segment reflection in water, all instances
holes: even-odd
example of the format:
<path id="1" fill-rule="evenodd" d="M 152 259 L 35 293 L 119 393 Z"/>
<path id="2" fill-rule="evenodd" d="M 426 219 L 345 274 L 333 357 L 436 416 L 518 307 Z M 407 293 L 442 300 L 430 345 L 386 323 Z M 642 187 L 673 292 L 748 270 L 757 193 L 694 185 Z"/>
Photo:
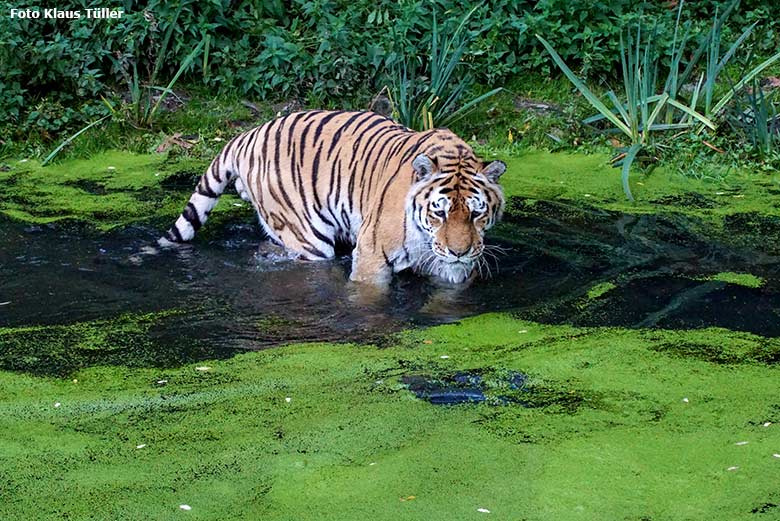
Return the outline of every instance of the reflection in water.
<path id="1" fill-rule="evenodd" d="M 150 312 L 176 308 L 186 310 L 177 333 L 249 350 L 288 340 L 367 340 L 410 325 L 449 322 L 471 314 L 517 306 L 530 301 L 515 272 L 521 258 L 508 256 L 501 273 L 490 280 L 479 281 L 465 288 L 441 287 L 411 274 L 400 274 L 386 292 L 374 295 L 348 280 L 350 261 L 349 255 L 325 262 L 307 262 L 291 259 L 289 255 L 256 238 L 253 227 L 237 227 L 227 232 L 227 238 L 213 243 L 195 242 L 153 255 L 148 250 L 158 231 L 140 228 L 129 229 L 112 236 L 93 237 L 2 222 L 0 232 L 4 247 L 0 253 L 0 301 L 13 301 L 0 310 L 0 327 L 39 324 L 61 324 L 111 317 L 130 312 Z"/>
<path id="2" fill-rule="evenodd" d="M 543 213 L 551 217 L 527 217 L 502 226 L 513 236 L 513 246 L 505 243 L 492 277 L 461 288 L 439 286 L 408 273 L 396 276 L 386 294 L 370 295 L 348 282 L 349 256 L 323 262 L 301 262 L 258 238 L 254 225 L 229 226 L 215 242 L 198 241 L 153 255 L 143 252 L 157 237 L 159 230 L 135 227 L 106 236 L 0 222 L 0 303 L 0 326 L 63 324 L 118 316 L 124 313 L 185 310 L 156 334 L 202 341 L 225 352 L 266 347 L 288 341 L 329 340 L 369 341 L 405 327 L 441 323 L 488 311 L 512 310 L 532 320 L 579 325 L 618 325 L 630 327 L 703 327 L 717 325 L 769 335 L 780 335 L 778 259 L 749 250 L 735 250 L 697 240 L 682 222 L 651 216 L 636 217 L 593 212 L 567 222 L 551 208 Z M 763 288 L 753 289 L 722 283 L 708 284 L 690 277 L 721 271 L 751 272 L 768 280 Z M 607 279 L 618 286 L 597 300 L 585 301 L 588 288 Z"/>

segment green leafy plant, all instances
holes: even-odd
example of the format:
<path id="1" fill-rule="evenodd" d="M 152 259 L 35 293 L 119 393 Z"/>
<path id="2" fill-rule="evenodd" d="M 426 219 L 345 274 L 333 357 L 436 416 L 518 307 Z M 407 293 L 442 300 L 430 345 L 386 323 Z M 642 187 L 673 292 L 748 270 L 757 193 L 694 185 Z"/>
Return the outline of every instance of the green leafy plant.
<path id="1" fill-rule="evenodd" d="M 148 80 L 144 81 L 139 72 L 138 61 L 135 57 L 128 60 L 114 58 L 117 68 L 121 70 L 126 82 L 130 98 L 130 102 L 122 107 L 121 117 L 136 128 L 146 128 L 151 127 L 161 105 L 167 96 L 173 93 L 173 87 L 183 73 L 187 70 L 204 47 L 208 48 L 210 41 L 209 35 L 204 35 L 197 46 L 187 55 L 166 87 L 157 86 L 158 76 L 163 67 L 171 39 L 184 5 L 181 5 L 175 12 L 167 27 L 160 47 L 156 52 L 157 56 L 152 71 Z M 103 99 L 115 117 L 120 116 L 119 112 L 109 103 Z M 208 62 L 208 52 L 203 55 L 204 64 Z"/>
<path id="2" fill-rule="evenodd" d="M 715 130 L 723 109 L 739 91 L 762 71 L 780 58 L 780 52 L 772 55 L 744 75 L 733 88 L 716 99 L 718 92 L 717 78 L 755 27 L 755 22 L 742 32 L 722 56 L 720 52 L 724 23 L 738 2 L 734 0 L 720 15 L 716 10 L 710 27 L 687 63 L 683 63 L 687 44 L 690 40 L 690 23 L 681 24 L 683 1 L 679 3 L 672 42 L 670 64 L 665 66 L 659 57 L 656 28 L 650 32 L 650 36 L 643 39 L 640 24 L 633 32 L 629 27 L 626 38 L 620 36 L 620 57 L 624 94 L 622 100 L 611 90 L 606 93 L 613 107 L 608 106 L 589 89 L 583 80 L 576 76 L 561 57 L 543 37 L 536 35 L 556 64 L 599 113 L 583 121 L 588 124 L 607 119 L 613 126 L 612 131 L 624 134 L 628 139 L 630 145 L 621 149 L 613 162 L 622 168 L 622 182 L 626 197 L 633 201 L 629 183 L 630 168 L 643 149 L 651 154 L 655 148 L 662 146 L 657 137 L 671 130 L 691 129 L 698 133 Z M 706 51 L 704 70 L 686 100 L 681 89 L 689 80 Z M 666 77 L 663 87 L 659 88 L 658 70 L 666 67 Z"/>
<path id="3" fill-rule="evenodd" d="M 151 127 L 162 103 L 169 94 L 173 94 L 173 87 L 181 75 L 190 65 L 203 47 L 208 45 L 209 38 L 207 34 L 196 47 L 188 55 L 166 87 L 152 85 L 162 65 L 162 59 L 157 59 L 150 84 L 141 84 L 137 64 L 133 62 L 133 74 L 127 76 L 131 102 L 120 109 L 116 109 L 105 97 L 101 98 L 111 113 L 90 123 L 60 143 L 43 161 L 41 165 L 46 165 L 72 141 L 91 128 L 110 118 L 128 121 L 133 127 L 140 128 Z M 175 24 L 171 23 L 165 37 L 160 55 L 163 56 Z M 159 92 L 155 100 L 154 93 Z M 176 14 L 175 20 L 182 8 Z"/>
<path id="4" fill-rule="evenodd" d="M 666 106 L 671 106 L 697 121 L 714 128 L 713 123 L 690 107 L 686 106 L 671 98 L 668 92 L 656 94 L 656 79 L 657 61 L 651 37 L 643 45 L 641 31 L 637 29 L 634 36 L 629 29 L 627 40 L 620 38 L 621 62 L 623 74 L 624 100 L 619 99 L 612 89 L 606 93 L 613 108 L 608 107 L 567 65 L 547 41 L 542 36 L 536 35 L 554 61 L 567 77 L 599 113 L 598 118 L 588 118 L 586 122 L 591 123 L 599 119 L 606 119 L 614 125 L 614 130 L 625 135 L 629 141 L 629 146 L 621 150 L 614 162 L 615 166 L 622 166 L 622 181 L 625 194 L 631 201 L 633 198 L 628 181 L 631 166 L 641 151 L 655 146 L 655 133 L 673 129 L 692 127 L 694 122 L 657 123 L 659 115 Z"/>
<path id="5" fill-rule="evenodd" d="M 749 88 L 742 89 L 734 94 L 734 102 L 726 119 L 731 129 L 749 145 L 751 154 L 763 162 L 777 160 L 780 155 L 780 104 L 777 99 L 777 89 L 767 94 L 762 89 L 759 81 L 754 78 Z"/>
<path id="6" fill-rule="evenodd" d="M 476 6 L 461 21 L 454 32 L 450 36 L 442 37 L 434 12 L 429 52 L 422 60 L 415 56 L 405 60 L 395 71 L 392 86 L 389 91 L 394 108 L 394 118 L 406 127 L 423 130 L 449 125 L 461 118 L 481 102 L 501 91 L 500 88 L 493 89 L 466 102 L 462 102 L 463 96 L 474 80 L 469 74 L 462 71 L 463 57 L 471 40 L 464 30 L 467 22 L 475 10 Z"/>

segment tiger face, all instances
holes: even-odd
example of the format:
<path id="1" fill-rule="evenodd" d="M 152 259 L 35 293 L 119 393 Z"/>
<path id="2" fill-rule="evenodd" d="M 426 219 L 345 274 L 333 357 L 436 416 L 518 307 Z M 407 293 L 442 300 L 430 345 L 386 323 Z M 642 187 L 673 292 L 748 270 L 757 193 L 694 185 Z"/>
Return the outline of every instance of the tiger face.
<path id="1" fill-rule="evenodd" d="M 463 282 L 471 276 L 483 260 L 485 232 L 499 220 L 504 206 L 503 192 L 497 182 L 507 166 L 499 160 L 485 165 L 474 157 L 470 150 L 463 147 L 458 154 L 442 154 L 432 157 L 427 154 L 418 154 L 412 165 L 418 179 L 413 188 L 412 205 L 414 222 L 419 232 L 417 271 L 455 283 Z"/>

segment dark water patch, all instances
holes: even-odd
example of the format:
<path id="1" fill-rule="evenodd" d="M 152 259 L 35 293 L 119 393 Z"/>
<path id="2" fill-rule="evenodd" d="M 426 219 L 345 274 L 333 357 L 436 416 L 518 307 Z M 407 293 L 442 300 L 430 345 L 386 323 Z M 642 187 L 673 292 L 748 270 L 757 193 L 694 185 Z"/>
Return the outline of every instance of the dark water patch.
<path id="1" fill-rule="evenodd" d="M 780 216 L 764 215 L 748 212 L 725 216 L 724 221 L 724 233 L 733 238 L 735 243 L 741 246 L 758 248 L 776 254 L 780 254 Z"/>
<path id="2" fill-rule="evenodd" d="M 780 336 L 780 293 L 774 284 L 770 287 L 752 288 L 720 281 L 704 281 L 673 274 L 663 274 L 652 276 L 636 273 L 625 277 L 604 297 L 583 301 L 571 300 L 561 304 L 546 314 L 567 317 L 567 323 L 580 326 L 614 326 L 640 328 L 656 327 L 667 329 L 690 329 L 716 326 L 736 330 L 747 331 L 767 336 Z"/>
<path id="3" fill-rule="evenodd" d="M 473 402 L 482 402 L 486 400 L 483 387 L 484 383 L 481 374 L 460 372 L 453 375 L 436 378 L 422 375 L 412 375 L 402 377 L 401 382 L 420 399 L 426 400 L 435 405 L 452 405 Z"/>
<path id="4" fill-rule="evenodd" d="M 525 408 L 544 408 L 551 412 L 573 414 L 587 401 L 593 407 L 597 402 L 596 397 L 586 395 L 579 391 L 551 386 L 546 384 L 536 383 L 526 374 L 515 371 L 492 371 L 486 372 L 476 370 L 439 376 L 419 375 L 408 375 L 401 378 L 401 382 L 419 399 L 427 401 L 435 405 L 455 405 L 465 403 L 485 403 L 489 405 L 518 405 Z"/>
<path id="5" fill-rule="evenodd" d="M 435 379 L 423 376 L 416 375 L 403 377 L 401 382 L 420 399 L 426 400 L 435 405 L 455 405 L 463 403 L 475 403 L 484 402 L 486 398 L 479 382 L 458 382 L 455 378 Z M 472 379 L 479 380 L 478 376 L 473 376 Z"/>
<path id="6" fill-rule="evenodd" d="M 64 374 L 90 365 L 113 364 L 148 366 L 173 366 L 195 360 L 228 357 L 236 353 L 299 341 L 372 341 L 409 326 L 451 322 L 476 313 L 509 308 L 521 298 L 529 304 L 533 297 L 512 281 L 515 270 L 528 264 L 518 257 L 516 266 L 504 262 L 506 273 L 462 291 L 436 285 L 407 273 L 395 278 L 387 295 L 379 299 L 369 299 L 347 281 L 352 259 L 346 255 L 329 262 L 300 262 L 268 250 L 255 225 L 227 222 L 222 238 L 213 241 L 202 235 L 195 243 L 157 254 L 143 253 L 158 237 L 159 230 L 137 226 L 106 235 L 90 235 L 59 227 L 51 229 L 0 221 L 0 302 L 8 303 L 0 308 L 0 355 L 2 367 L 40 374 Z M 128 332 L 123 323 L 144 316 L 171 312 L 152 326 Z M 83 338 L 104 330 L 108 332 L 87 347 Z"/>
<path id="7" fill-rule="evenodd" d="M 62 367 L 73 368 L 103 363 L 174 364 L 195 359 L 220 357 L 295 341 L 379 341 L 388 334 L 411 326 L 441 324 L 484 312 L 511 310 L 526 319 L 572 325 L 680 328 L 720 327 L 780 337 L 780 260 L 756 241 L 749 247 L 737 247 L 700 236 L 701 222 L 689 218 L 622 214 L 561 203 L 511 199 L 511 213 L 492 235 L 492 243 L 507 250 L 489 265 L 492 276 L 463 288 L 442 287 L 406 272 L 394 278 L 389 291 L 382 298 L 368 298 L 347 281 L 352 259 L 347 254 L 326 262 L 300 262 L 268 249 L 247 208 L 247 222 L 236 222 L 235 217 L 220 220 L 218 211 L 195 242 L 158 254 L 139 254 L 156 240 L 164 226 L 135 226 L 102 235 L 68 227 L 36 227 L 0 220 L 0 303 L 0 327 L 65 326 L 175 310 L 182 312 L 165 318 L 164 327 L 152 328 L 138 337 L 151 338 L 155 349 L 119 347 L 128 359 L 99 352 L 62 361 Z M 756 289 L 701 277 L 726 271 L 750 273 L 767 281 Z M 595 285 L 607 282 L 615 286 L 591 299 L 587 294 Z M 14 357 L 40 357 L 34 349 L 19 351 L 17 342 Z M 34 371 L 31 363 L 4 362 L 5 366 Z M 192 172 L 181 172 L 182 181 L 190 187 Z M 157 349 L 161 354 L 156 362 L 151 355 Z M 40 363 L 53 371 L 56 363 Z M 65 354 L 69 350 L 58 347 L 52 351 Z"/>
<path id="8" fill-rule="evenodd" d="M 197 338 L 190 334 L 180 336 L 181 328 L 176 326 L 176 314 L 185 315 L 174 311 L 153 314 L 123 315 L 112 319 L 78 322 L 71 324 L 0 329 L 0 368 L 7 370 L 23 371 L 31 374 L 65 376 L 81 368 L 96 365 L 121 365 L 147 367 L 170 367 L 205 359 L 227 357 L 229 353 Z"/>
<path id="9" fill-rule="evenodd" d="M 551 291 L 533 307 L 521 307 L 519 315 L 536 321 L 591 326 L 694 328 L 717 326 L 771 336 L 780 335 L 780 283 L 780 257 L 771 252 L 777 246 L 747 232 L 740 240 L 727 243 L 718 238 L 701 235 L 708 225 L 697 218 L 678 215 L 628 215 L 552 202 L 515 200 L 511 201 L 512 212 L 497 233 L 501 238 L 518 243 L 532 259 L 548 263 L 549 268 L 543 279 L 567 280 L 573 286 L 570 293 L 563 296 Z M 726 282 L 694 280 L 725 271 L 753 274 L 768 281 L 762 288 L 749 288 Z M 587 291 L 598 283 L 613 282 L 617 287 L 600 298 L 587 301 Z"/>

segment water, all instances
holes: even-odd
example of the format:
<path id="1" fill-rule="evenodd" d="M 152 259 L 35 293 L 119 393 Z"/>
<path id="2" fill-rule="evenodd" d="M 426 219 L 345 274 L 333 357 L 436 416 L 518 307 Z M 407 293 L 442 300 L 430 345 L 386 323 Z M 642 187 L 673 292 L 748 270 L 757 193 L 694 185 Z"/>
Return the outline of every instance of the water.
<path id="1" fill-rule="evenodd" d="M 0 222 L 0 304 L 0 327 L 64 324 L 114 318 L 123 314 L 181 310 L 147 333 L 160 346 L 157 363 L 164 365 L 258 349 L 293 341 L 378 341 L 401 328 L 450 322 L 479 313 L 510 310 L 523 317 L 544 322 L 594 326 L 689 328 L 720 326 L 770 336 L 780 335 L 780 259 L 756 249 L 731 247 L 697 240 L 684 221 L 650 216 L 634 217 L 595 211 L 562 218 L 550 202 L 537 213 L 507 222 L 491 241 L 507 249 L 493 268 L 493 276 L 460 291 L 439 287 L 409 273 L 396 277 L 385 299 L 368 300 L 347 281 L 350 262 L 348 254 L 328 262 L 296 262 L 267 252 L 253 225 L 232 225 L 213 242 L 201 241 L 137 261 L 137 254 L 160 234 L 158 229 L 137 227 L 101 236 L 78 230 Z M 724 271 L 748 272 L 766 279 L 764 287 L 753 288 L 692 278 Z M 618 287 L 596 300 L 586 301 L 585 294 L 595 283 L 615 280 Z M 151 353 L 144 363 L 155 363 Z"/>

